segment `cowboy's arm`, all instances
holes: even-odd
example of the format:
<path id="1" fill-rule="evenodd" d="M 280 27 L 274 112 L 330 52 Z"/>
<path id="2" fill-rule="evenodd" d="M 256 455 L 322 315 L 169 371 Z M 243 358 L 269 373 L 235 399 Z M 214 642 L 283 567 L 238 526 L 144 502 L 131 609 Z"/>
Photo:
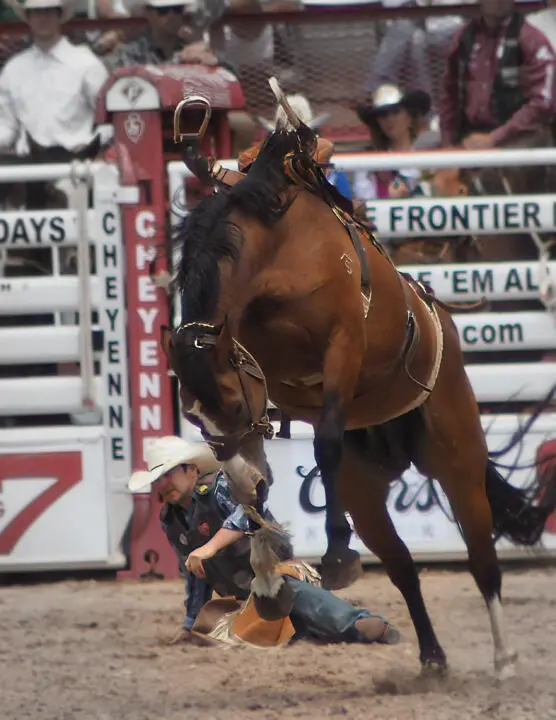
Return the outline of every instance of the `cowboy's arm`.
<path id="1" fill-rule="evenodd" d="M 524 24 L 520 36 L 520 43 L 522 51 L 523 63 L 521 69 L 521 85 L 525 98 L 525 103 L 505 124 L 499 127 L 490 134 L 494 146 L 501 146 L 523 134 L 536 131 L 548 125 L 553 114 L 555 71 L 555 62 L 554 53 L 550 45 L 542 33 L 528 24 Z"/>
<path id="2" fill-rule="evenodd" d="M 244 536 L 244 531 L 240 530 L 230 529 L 222 527 L 208 542 L 190 553 L 189 558 L 194 555 L 201 560 L 208 560 L 221 550 L 235 543 Z"/>
<path id="3" fill-rule="evenodd" d="M 203 561 L 211 558 L 219 551 L 240 540 L 249 528 L 248 518 L 240 504 L 235 501 L 231 495 L 227 482 L 223 477 L 217 481 L 214 491 L 214 499 L 221 513 L 225 518 L 221 527 L 208 542 L 191 553 L 188 557 L 186 563 L 186 568 L 200 577 L 204 577 Z"/>
<path id="4" fill-rule="evenodd" d="M 11 89 L 11 65 L 8 63 L 0 75 L 0 150 L 11 149 L 16 142 L 19 134 L 20 124 L 15 111 Z"/>
<path id="5" fill-rule="evenodd" d="M 233 508 L 232 512 L 224 521 L 222 526 L 209 541 L 189 554 L 185 563 L 186 570 L 196 576 L 193 582 L 187 584 L 188 590 L 186 605 L 186 629 L 190 629 L 201 608 L 208 601 L 203 562 L 211 558 L 220 551 L 240 540 L 244 536 L 245 530 L 238 527 L 243 524 L 247 530 L 247 518 L 244 514 L 241 507 L 234 501 L 229 492 L 227 485 L 220 483 L 215 492 L 216 503 L 222 511 L 228 511 Z"/>
<path id="6" fill-rule="evenodd" d="M 461 39 L 462 31 L 459 31 L 455 36 L 449 49 L 446 60 L 446 69 L 443 77 L 439 105 L 439 115 L 442 143 L 443 146 L 448 146 L 454 144 L 456 137 L 456 132 L 458 124 L 458 66 L 459 44 Z"/>
<path id="7" fill-rule="evenodd" d="M 92 110 L 96 108 L 97 99 L 102 88 L 109 76 L 109 74 L 104 64 L 97 58 L 93 56 L 91 63 L 84 76 L 83 85 L 83 90 L 88 103 Z"/>
<path id="8" fill-rule="evenodd" d="M 217 482 L 214 493 L 215 500 L 221 513 L 221 517 L 225 518 L 222 524 L 222 529 L 238 531 L 245 534 L 249 529 L 249 520 L 242 506 L 232 495 L 226 475 L 222 474 Z"/>

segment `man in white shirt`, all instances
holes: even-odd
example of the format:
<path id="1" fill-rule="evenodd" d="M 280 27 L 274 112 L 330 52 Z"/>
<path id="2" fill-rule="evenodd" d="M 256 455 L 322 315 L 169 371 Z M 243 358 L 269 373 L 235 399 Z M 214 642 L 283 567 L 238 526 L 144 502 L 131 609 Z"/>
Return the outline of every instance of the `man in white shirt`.
<path id="1" fill-rule="evenodd" d="M 63 0 L 25 0 L 22 5 L 14 0 L 12 6 L 15 13 L 29 25 L 34 45 L 8 60 L 0 75 L 0 152 L 16 147 L 21 154 L 29 152 L 27 137 L 43 148 L 61 148 L 75 156 L 81 153 L 94 141 L 93 126 L 97 95 L 108 77 L 107 69 L 88 47 L 75 45 L 62 35 L 62 26 L 73 14 L 73 8 Z"/>

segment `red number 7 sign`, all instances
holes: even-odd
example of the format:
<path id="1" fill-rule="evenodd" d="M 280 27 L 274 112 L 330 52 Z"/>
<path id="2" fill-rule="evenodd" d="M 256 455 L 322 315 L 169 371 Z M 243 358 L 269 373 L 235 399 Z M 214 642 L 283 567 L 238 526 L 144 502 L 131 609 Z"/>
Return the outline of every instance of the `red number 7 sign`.
<path id="1" fill-rule="evenodd" d="M 11 553 L 16 544 L 37 518 L 59 499 L 63 495 L 80 482 L 82 478 L 82 471 L 81 452 L 61 452 L 29 454 L 18 454 L 0 455 L 0 495 L 2 491 L 2 485 L 4 481 L 33 478 L 56 478 L 55 482 L 23 508 L 19 514 L 10 521 L 0 533 L 0 555 L 7 555 Z"/>

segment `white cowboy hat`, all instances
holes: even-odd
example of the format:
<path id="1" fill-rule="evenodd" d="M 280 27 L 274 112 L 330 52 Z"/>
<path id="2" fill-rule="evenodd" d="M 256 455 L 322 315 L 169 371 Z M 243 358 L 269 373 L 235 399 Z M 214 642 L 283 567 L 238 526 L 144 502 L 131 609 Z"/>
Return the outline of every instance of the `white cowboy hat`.
<path id="1" fill-rule="evenodd" d="M 23 0 L 20 2 L 17 0 L 8 0 L 9 5 L 15 14 L 23 21 L 27 21 L 27 16 L 26 14 L 28 10 L 39 10 L 57 8 L 61 8 L 61 21 L 66 22 L 72 17 L 75 11 L 74 3 L 70 0 Z"/>
<path id="2" fill-rule="evenodd" d="M 359 118 L 363 123 L 368 124 L 369 121 L 383 113 L 397 107 L 405 107 L 411 114 L 416 113 L 425 116 L 430 112 L 431 106 L 431 99 L 429 94 L 421 90 L 410 90 L 404 93 L 396 85 L 388 84 L 383 84 L 376 89 L 372 96 L 371 101 L 357 106 L 356 111 Z"/>
<path id="3" fill-rule="evenodd" d="M 313 130 L 317 129 L 327 121 L 330 117 L 330 113 L 325 113 L 315 116 L 309 101 L 303 94 L 288 94 L 286 98 L 289 104 L 301 121 Z M 276 128 L 279 122 L 284 127 L 289 127 L 289 122 L 285 112 L 281 105 L 276 108 L 274 123 L 261 116 L 257 116 L 257 120 L 268 132 L 273 132 Z"/>
<path id="4" fill-rule="evenodd" d="M 128 483 L 128 488 L 133 492 L 147 488 L 166 473 L 178 466 L 184 464 L 193 464 L 197 466 L 201 476 L 218 470 L 222 464 L 216 459 L 212 451 L 206 443 L 192 443 L 176 436 L 163 436 L 155 440 L 148 447 L 146 456 L 148 470 L 134 472 Z"/>

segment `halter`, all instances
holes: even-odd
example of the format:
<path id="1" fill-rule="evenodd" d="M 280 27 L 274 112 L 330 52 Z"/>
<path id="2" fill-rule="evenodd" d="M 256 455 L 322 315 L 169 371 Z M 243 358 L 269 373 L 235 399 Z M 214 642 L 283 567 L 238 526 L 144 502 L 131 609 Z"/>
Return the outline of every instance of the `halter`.
<path id="1" fill-rule="evenodd" d="M 244 400 L 249 412 L 249 420 L 247 427 L 225 435 L 211 435 L 205 428 L 201 428 L 202 436 L 220 461 L 226 461 L 235 455 L 244 439 L 256 432 L 262 435 L 266 439 L 272 439 L 274 432 L 267 410 L 269 400 L 266 379 L 259 364 L 251 353 L 238 341 L 232 337 L 232 352 L 229 357 L 229 362 L 236 372 L 240 383 Z M 189 343 L 195 350 L 200 351 L 214 348 L 217 341 L 217 336 L 210 332 L 216 330 L 216 325 L 199 322 L 189 322 L 177 328 L 176 333 L 181 334 L 186 331 L 197 330 Z M 264 392 L 264 405 L 256 420 L 257 415 L 249 388 L 247 375 L 263 383 Z"/>

